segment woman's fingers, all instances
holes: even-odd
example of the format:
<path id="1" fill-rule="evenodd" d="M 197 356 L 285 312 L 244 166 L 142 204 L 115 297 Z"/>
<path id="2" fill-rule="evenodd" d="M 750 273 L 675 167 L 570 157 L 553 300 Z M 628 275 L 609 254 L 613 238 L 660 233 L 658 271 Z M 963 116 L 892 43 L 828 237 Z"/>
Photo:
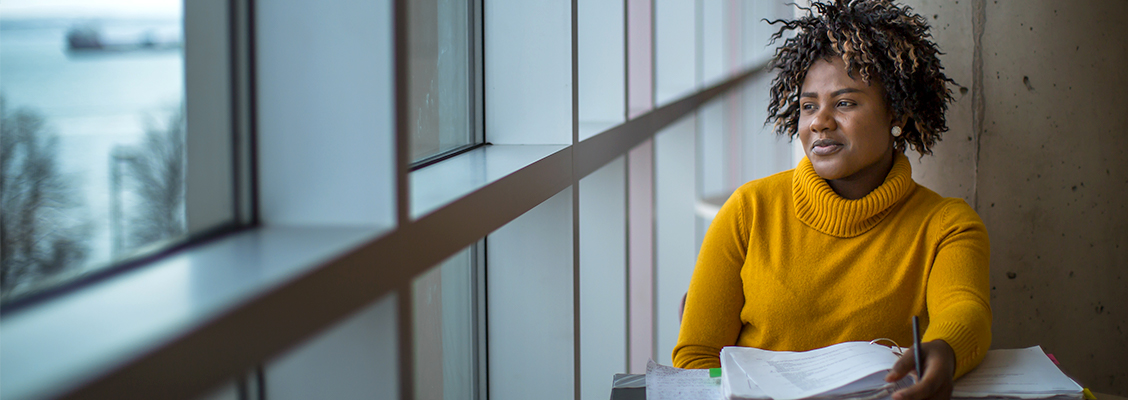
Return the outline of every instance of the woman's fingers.
<path id="1" fill-rule="evenodd" d="M 894 365 L 890 372 L 886 375 L 885 380 L 887 382 L 894 382 L 903 378 L 911 371 L 915 369 L 914 353 L 910 350 L 905 352 Z"/>
<path id="2" fill-rule="evenodd" d="M 949 400 L 952 391 L 955 360 L 955 353 L 947 343 L 941 340 L 925 343 L 921 346 L 924 374 L 914 385 L 893 394 L 893 400 Z M 911 351 L 901 358 L 886 377 L 887 381 L 899 380 L 915 368 L 915 362 Z"/>
<path id="3" fill-rule="evenodd" d="M 910 387 L 897 392 L 893 396 L 893 400 L 949 400 L 951 392 L 950 384 L 952 376 L 944 374 L 938 366 L 930 365 L 931 368 L 925 367 L 924 377 Z M 947 386 L 947 390 L 943 389 Z"/>

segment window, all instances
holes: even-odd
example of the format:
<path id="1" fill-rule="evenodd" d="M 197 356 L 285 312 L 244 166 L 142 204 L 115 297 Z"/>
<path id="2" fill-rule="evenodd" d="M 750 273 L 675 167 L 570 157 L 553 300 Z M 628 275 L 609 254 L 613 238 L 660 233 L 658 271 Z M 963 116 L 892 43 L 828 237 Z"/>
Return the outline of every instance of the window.
<path id="1" fill-rule="evenodd" d="M 477 99 L 480 69 L 476 50 L 480 41 L 479 28 L 473 16 L 478 12 L 476 2 L 465 0 L 428 0 L 407 2 L 409 17 L 409 111 L 411 138 L 411 159 L 417 166 L 483 142 L 481 129 L 477 128 L 480 103 Z"/>
<path id="2" fill-rule="evenodd" d="M 0 4 L 0 90 L 2 97 L 2 235 L 0 288 L 5 302 L 104 268 L 143 250 L 187 235 L 186 201 L 186 116 L 183 12 L 180 0 L 151 1 L 140 5 L 113 1 L 12 1 Z"/>
<path id="3" fill-rule="evenodd" d="M 779 15 L 761 7 L 775 1 L 678 4 L 647 0 L 605 4 L 594 1 L 462 0 L 322 2 L 219 0 L 173 2 L 183 26 L 176 78 L 184 122 L 185 182 L 182 238 L 237 222 L 255 227 L 154 261 L 135 271 L 4 315 L 0 397 L 115 397 L 124 386 L 135 396 L 153 397 L 175 388 L 188 396 L 212 392 L 214 398 L 506 398 L 607 396 L 612 372 L 642 372 L 646 359 L 667 357 L 676 329 L 674 310 L 690 276 L 701 197 L 754 177 L 787 153 L 742 136 L 761 127 L 758 119 L 736 117 L 762 108 L 764 78 L 740 73 L 760 68 L 761 41 L 746 40 L 748 26 Z M 10 20 L 41 4 L 86 4 L 81 0 L 3 0 L 0 16 L 4 90 L 20 81 L 7 72 L 19 47 Z M 128 215 L 139 203 L 123 171 L 121 212 Z M 92 165 L 105 171 L 100 181 L 109 188 L 110 151 Z M 5 116 L 17 111 L 15 91 L 5 99 Z M 108 222 L 103 225 L 106 255 L 112 250 Z M 100 59 L 139 57 L 147 53 L 125 52 Z M 699 44 L 720 35 L 737 42 Z M 3 123 L 5 152 L 9 130 L 20 125 Z M 99 371 L 100 376 L 76 380 L 84 371 Z M 109 193 L 101 198 L 109 220 Z M 487 123 L 491 146 L 483 146 Z M 545 368 L 528 368 L 534 358 Z"/>
<path id="4" fill-rule="evenodd" d="M 484 240 L 458 253 L 424 274 L 415 278 L 412 290 L 415 381 L 415 398 L 432 399 L 485 399 L 485 295 L 484 252 Z"/>

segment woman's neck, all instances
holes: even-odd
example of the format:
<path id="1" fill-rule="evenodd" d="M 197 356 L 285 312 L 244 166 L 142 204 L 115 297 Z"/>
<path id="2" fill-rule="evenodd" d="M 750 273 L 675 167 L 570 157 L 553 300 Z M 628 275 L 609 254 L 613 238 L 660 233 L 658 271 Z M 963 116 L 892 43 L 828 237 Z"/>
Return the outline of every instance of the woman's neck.
<path id="1" fill-rule="evenodd" d="M 843 178 L 831 180 L 827 180 L 828 185 L 840 196 L 846 199 L 856 200 L 864 197 L 882 184 L 885 180 L 893 166 L 893 151 L 889 151 L 877 162 L 868 166 L 849 176 Z"/>

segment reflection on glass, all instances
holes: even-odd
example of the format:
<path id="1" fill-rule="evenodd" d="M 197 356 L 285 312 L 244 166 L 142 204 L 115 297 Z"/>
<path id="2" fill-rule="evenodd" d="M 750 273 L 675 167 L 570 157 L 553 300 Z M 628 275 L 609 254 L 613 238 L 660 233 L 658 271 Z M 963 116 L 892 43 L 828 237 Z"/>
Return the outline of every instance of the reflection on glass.
<path id="1" fill-rule="evenodd" d="M 185 140 L 182 6 L 180 0 L 127 1 L 117 0 L 4 0 L 0 5 L 0 146 L 2 150 L 0 244 L 0 295 L 4 302 L 108 265 L 149 245 L 185 234 L 184 180 L 185 176 Z"/>
<path id="2" fill-rule="evenodd" d="M 478 334 L 477 330 L 478 306 L 476 302 L 477 275 L 474 260 L 474 250 L 470 248 L 455 255 L 427 273 L 417 278 L 413 285 L 413 319 L 415 370 L 415 397 L 430 399 L 476 399 L 477 377 L 476 371 Z"/>
<path id="3" fill-rule="evenodd" d="M 469 2 L 465 0 L 425 0 L 408 2 L 410 23 L 409 27 L 410 57 L 409 115 L 411 119 L 412 159 L 418 161 L 470 144 L 474 141 L 471 126 L 470 38 L 469 21 Z"/>

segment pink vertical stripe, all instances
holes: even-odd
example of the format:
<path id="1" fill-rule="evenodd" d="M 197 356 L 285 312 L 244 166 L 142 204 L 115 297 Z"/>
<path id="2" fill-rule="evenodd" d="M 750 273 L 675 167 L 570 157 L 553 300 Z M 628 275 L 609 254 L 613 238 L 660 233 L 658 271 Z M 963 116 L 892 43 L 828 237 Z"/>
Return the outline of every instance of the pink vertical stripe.
<path id="1" fill-rule="evenodd" d="M 649 139 L 628 152 L 628 216 L 629 236 L 628 240 L 629 262 L 629 343 L 630 352 L 628 361 L 630 373 L 645 373 L 647 360 L 654 357 L 653 282 L 653 140 Z"/>
<path id="2" fill-rule="evenodd" d="M 628 38 L 628 102 L 627 109 L 629 119 L 653 109 L 652 24 L 652 9 L 651 0 L 628 0 L 627 4 L 628 26 L 627 30 Z"/>
<path id="3" fill-rule="evenodd" d="M 728 136 L 727 173 L 724 182 L 726 190 L 733 190 L 743 183 L 742 170 L 744 145 L 743 144 L 743 113 L 742 90 L 734 90 L 725 96 L 727 123 L 723 128 L 727 130 Z M 744 12 L 743 3 L 735 0 L 729 0 L 728 5 L 727 20 L 728 30 L 727 35 L 728 53 L 726 63 L 726 68 L 730 76 L 741 71 L 743 28 L 742 24 Z"/>
<path id="4" fill-rule="evenodd" d="M 728 19 L 727 24 L 728 29 L 726 42 L 728 46 L 728 52 L 725 66 L 729 76 L 730 77 L 741 72 L 742 46 L 743 38 L 743 3 L 735 0 L 729 0 L 727 5 L 728 10 L 727 15 Z"/>

